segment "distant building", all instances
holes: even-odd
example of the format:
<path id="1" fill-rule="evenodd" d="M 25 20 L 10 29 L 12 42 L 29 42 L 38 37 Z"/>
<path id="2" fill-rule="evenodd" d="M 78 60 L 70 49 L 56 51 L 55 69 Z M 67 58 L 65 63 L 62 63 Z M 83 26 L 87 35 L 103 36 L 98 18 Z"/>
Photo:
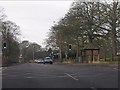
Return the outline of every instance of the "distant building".
<path id="1" fill-rule="evenodd" d="M 26 41 L 22 41 L 21 45 L 20 43 L 20 48 L 25 48 L 29 46 L 29 41 L 25 40 Z"/>

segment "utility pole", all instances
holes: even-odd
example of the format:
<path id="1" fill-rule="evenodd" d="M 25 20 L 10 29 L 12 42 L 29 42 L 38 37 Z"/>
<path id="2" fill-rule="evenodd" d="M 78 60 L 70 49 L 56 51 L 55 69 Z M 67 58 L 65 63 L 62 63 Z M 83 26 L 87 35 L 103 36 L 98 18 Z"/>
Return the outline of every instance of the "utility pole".
<path id="1" fill-rule="evenodd" d="M 33 62 L 34 60 L 34 44 L 33 46 Z"/>

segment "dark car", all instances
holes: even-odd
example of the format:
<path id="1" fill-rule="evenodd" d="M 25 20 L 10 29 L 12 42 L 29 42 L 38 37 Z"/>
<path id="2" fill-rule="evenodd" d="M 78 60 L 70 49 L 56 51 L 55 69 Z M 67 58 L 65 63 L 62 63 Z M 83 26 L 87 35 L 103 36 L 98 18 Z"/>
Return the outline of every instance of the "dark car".
<path id="1" fill-rule="evenodd" d="M 44 64 L 48 63 L 53 64 L 53 60 L 49 57 L 45 57 L 43 62 Z"/>

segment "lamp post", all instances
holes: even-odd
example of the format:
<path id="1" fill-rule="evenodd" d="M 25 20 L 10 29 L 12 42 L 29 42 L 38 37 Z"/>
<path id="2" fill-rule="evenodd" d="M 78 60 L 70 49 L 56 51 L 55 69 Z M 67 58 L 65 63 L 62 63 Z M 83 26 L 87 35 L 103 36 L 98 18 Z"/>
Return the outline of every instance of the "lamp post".
<path id="1" fill-rule="evenodd" d="M 53 56 L 53 51 L 51 53 L 52 59 L 53 61 L 54 54 Z"/>
<path id="2" fill-rule="evenodd" d="M 25 63 L 27 59 L 28 60 L 27 56 L 27 52 L 29 45 L 26 45 L 25 48 L 24 54 L 25 54 L 24 59 Z"/>

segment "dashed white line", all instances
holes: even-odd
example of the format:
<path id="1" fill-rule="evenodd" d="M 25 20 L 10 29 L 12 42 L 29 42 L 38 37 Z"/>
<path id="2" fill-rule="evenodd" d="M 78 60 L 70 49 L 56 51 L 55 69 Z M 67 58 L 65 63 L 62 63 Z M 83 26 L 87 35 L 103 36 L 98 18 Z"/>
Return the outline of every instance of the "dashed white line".
<path id="1" fill-rule="evenodd" d="M 80 80 L 76 78 L 67 73 L 65 73 L 66 75 L 77 81 L 78 80 Z"/>
<path id="2" fill-rule="evenodd" d="M 35 78 L 33 77 L 24 77 L 27 78 Z"/>
<path id="3" fill-rule="evenodd" d="M 96 90 L 98 90 L 94 87 L 90 87 L 91 89 Z"/>

